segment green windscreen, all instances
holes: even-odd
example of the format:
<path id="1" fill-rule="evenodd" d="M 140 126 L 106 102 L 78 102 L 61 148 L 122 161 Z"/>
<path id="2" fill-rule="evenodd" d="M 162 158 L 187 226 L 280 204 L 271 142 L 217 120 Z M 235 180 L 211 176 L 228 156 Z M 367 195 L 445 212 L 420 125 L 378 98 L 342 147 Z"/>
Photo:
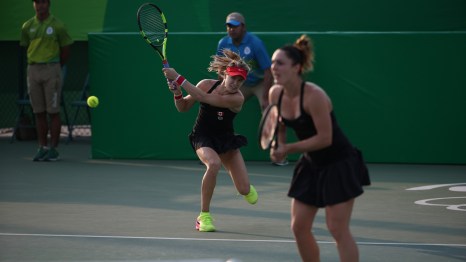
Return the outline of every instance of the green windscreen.
<path id="1" fill-rule="evenodd" d="M 466 163 L 466 155 L 462 152 L 466 145 L 466 116 L 466 95 L 464 70 L 466 66 L 466 34 L 434 34 L 430 33 L 406 34 L 349 34 L 329 33 L 323 34 L 309 33 L 316 45 L 316 70 L 307 78 L 320 86 L 330 95 L 338 121 L 354 145 L 361 148 L 369 162 L 424 163 Z M 93 113 L 93 158 L 145 158 L 168 159 L 192 159 L 196 157 L 190 146 L 187 138 L 195 119 L 197 107 L 186 113 L 178 113 L 173 104 L 173 97 L 167 88 L 158 56 L 137 34 L 90 34 L 90 53 L 93 93 L 100 98 L 101 104 Z M 206 70 L 219 35 L 176 34 L 169 37 L 168 55 L 171 66 L 193 83 L 216 76 Z M 256 99 L 247 102 L 235 121 L 236 131 L 249 139 L 249 145 L 241 150 L 247 160 L 268 160 L 268 153 L 260 150 L 257 139 L 257 130 L 260 118 L 260 110 Z M 281 35 L 264 33 L 260 35 L 270 50 L 296 39 L 300 34 Z M 443 50 L 438 53 L 431 50 Z"/>
<path id="2" fill-rule="evenodd" d="M 215 53 L 219 39 L 226 34 L 224 25 L 226 14 L 235 11 L 244 13 L 247 29 L 261 37 L 271 55 L 276 48 L 294 41 L 303 31 L 313 38 L 316 48 L 316 70 L 306 78 L 319 85 L 330 95 L 338 121 L 354 145 L 360 148 L 369 162 L 393 163 L 433 163 L 466 164 L 466 73 L 466 0 L 405 0 L 381 1 L 358 0 L 312 1 L 305 0 L 276 2 L 268 0 L 213 1 L 209 0 L 161 0 L 155 2 L 166 15 L 169 32 L 167 54 L 169 63 L 193 83 L 205 78 L 216 78 L 215 74 L 207 72 L 210 56 Z M 196 159 L 187 139 L 197 113 L 197 107 L 186 113 L 177 112 L 161 71 L 160 57 L 139 35 L 136 17 L 137 8 L 147 0 L 101 0 L 87 1 L 51 0 L 51 11 L 65 23 L 76 43 L 72 48 L 67 85 L 76 91 L 81 85 L 88 70 L 90 74 L 91 93 L 99 97 L 100 106 L 92 110 L 92 158 Z M 0 75 L 2 79 L 0 120 L 4 126 L 14 121 L 15 103 L 20 78 L 18 42 L 22 23 L 34 15 L 32 1 L 2 0 L 0 4 Z M 260 150 L 257 141 L 257 128 L 261 114 L 257 101 L 253 98 L 247 102 L 235 121 L 236 131 L 249 139 L 249 145 L 242 149 L 245 160 L 269 161 L 268 153 Z M 287 136 L 293 140 L 291 131 Z"/>

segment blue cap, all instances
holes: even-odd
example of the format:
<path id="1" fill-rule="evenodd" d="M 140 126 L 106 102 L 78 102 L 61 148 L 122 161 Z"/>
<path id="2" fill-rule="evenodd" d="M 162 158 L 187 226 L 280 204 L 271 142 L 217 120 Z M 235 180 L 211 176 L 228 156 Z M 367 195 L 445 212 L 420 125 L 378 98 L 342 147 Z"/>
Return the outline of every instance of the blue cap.
<path id="1" fill-rule="evenodd" d="M 241 25 L 241 22 L 240 22 L 236 20 L 230 20 L 225 23 L 227 25 L 231 25 L 236 27 L 237 26 Z"/>

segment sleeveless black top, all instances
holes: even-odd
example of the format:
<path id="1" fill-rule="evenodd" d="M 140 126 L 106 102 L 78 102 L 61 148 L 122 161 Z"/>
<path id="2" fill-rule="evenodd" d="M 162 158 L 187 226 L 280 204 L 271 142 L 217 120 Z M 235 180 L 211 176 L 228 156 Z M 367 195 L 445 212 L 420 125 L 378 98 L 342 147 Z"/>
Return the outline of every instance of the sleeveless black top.
<path id="1" fill-rule="evenodd" d="M 330 114 L 333 132 L 332 135 L 332 144 L 325 148 L 318 150 L 304 153 L 312 162 L 318 165 L 326 165 L 348 156 L 353 151 L 353 147 L 339 126 L 333 111 Z M 304 140 L 317 134 L 317 132 L 312 117 L 304 111 L 303 104 L 303 98 L 305 82 L 303 82 L 301 86 L 300 105 L 300 109 L 301 115 L 297 118 L 292 120 L 284 118 L 280 115 L 281 120 L 287 127 L 291 127 L 294 131 L 299 140 Z M 281 102 L 283 95 L 283 89 L 280 95 L 278 103 L 279 110 L 281 113 Z"/>
<path id="2" fill-rule="evenodd" d="M 229 109 L 227 108 L 217 107 L 204 103 L 200 103 L 199 112 L 194 125 L 193 129 L 193 133 L 197 135 L 215 136 L 229 134 L 233 134 L 234 132 L 233 121 L 237 114 Z M 217 81 L 207 93 L 211 93 L 222 81 Z"/>

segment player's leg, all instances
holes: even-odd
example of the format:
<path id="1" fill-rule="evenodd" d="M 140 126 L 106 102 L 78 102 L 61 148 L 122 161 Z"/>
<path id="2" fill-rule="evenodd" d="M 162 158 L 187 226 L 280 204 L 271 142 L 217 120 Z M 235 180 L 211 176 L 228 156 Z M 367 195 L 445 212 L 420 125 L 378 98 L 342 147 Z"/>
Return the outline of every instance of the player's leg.
<path id="1" fill-rule="evenodd" d="M 354 203 L 354 199 L 345 202 L 330 206 L 326 206 L 326 220 L 327 226 L 330 232 L 335 240 L 336 241 L 340 259 L 340 261 L 346 262 L 359 261 L 359 254 L 357 246 L 355 240 L 354 240 L 350 231 L 350 221 Z"/>
<path id="2" fill-rule="evenodd" d="M 211 199 L 216 185 L 216 181 L 218 173 L 222 165 L 219 155 L 211 148 L 206 147 L 202 147 L 198 149 L 197 148 L 196 152 L 199 158 L 204 164 L 206 166 L 206 170 L 203 177 L 202 181 L 201 190 L 201 212 L 209 212 Z"/>
<path id="3" fill-rule="evenodd" d="M 242 156 L 239 149 L 235 149 L 237 150 L 232 150 L 220 155 L 223 164 L 228 171 L 237 190 L 239 194 L 244 195 L 248 194 L 250 189 L 250 185 L 249 178 L 247 173 L 247 169 Z"/>
<path id="4" fill-rule="evenodd" d="M 311 230 L 312 228 L 313 222 L 318 210 L 318 208 L 303 203 L 295 199 L 292 199 L 291 206 L 291 228 L 296 240 L 297 245 L 302 261 L 316 262 L 320 260 L 319 248 Z"/>
<path id="5" fill-rule="evenodd" d="M 206 147 L 202 147 L 198 149 L 197 148 L 196 152 L 199 158 L 204 164 L 206 166 L 206 170 L 203 177 L 201 187 L 201 211 L 199 215 L 196 220 L 196 229 L 202 232 L 208 232 L 215 231 L 215 227 L 213 224 L 213 220 L 210 214 L 210 205 L 214 190 L 216 185 L 216 181 L 218 173 L 221 167 L 221 161 L 217 153 L 213 149 Z"/>
<path id="6" fill-rule="evenodd" d="M 232 150 L 220 155 L 223 164 L 232 179 L 233 183 L 239 194 L 243 195 L 246 201 L 251 204 L 255 204 L 258 199 L 258 195 L 254 187 L 250 183 L 249 178 L 244 160 L 241 153 L 239 149 L 235 149 L 237 150 Z"/>

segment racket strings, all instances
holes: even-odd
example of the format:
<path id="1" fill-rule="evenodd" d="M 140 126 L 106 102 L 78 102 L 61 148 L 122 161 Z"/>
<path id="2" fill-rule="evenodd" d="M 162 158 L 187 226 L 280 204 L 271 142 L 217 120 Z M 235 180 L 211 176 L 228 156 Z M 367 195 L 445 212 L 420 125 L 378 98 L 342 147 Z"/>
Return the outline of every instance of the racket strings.
<path id="1" fill-rule="evenodd" d="M 265 113 L 262 125 L 260 137 L 260 143 L 262 148 L 265 149 L 269 147 L 274 139 L 276 135 L 276 131 L 278 126 L 278 116 L 279 118 L 278 108 L 275 106 L 269 108 Z"/>
<path id="2" fill-rule="evenodd" d="M 268 118 L 267 118 L 263 128 L 263 140 L 264 140 L 266 144 L 271 142 L 275 134 L 274 135 L 274 131 L 277 125 L 276 120 L 271 117 L 270 117 Z"/>
<path id="3" fill-rule="evenodd" d="M 139 14 L 140 16 L 140 20 L 141 28 L 148 40 L 155 44 L 159 43 L 161 45 L 163 42 L 163 40 L 166 36 L 166 25 L 162 17 L 162 14 L 157 11 L 156 9 L 152 8 L 147 8 L 141 10 Z"/>

